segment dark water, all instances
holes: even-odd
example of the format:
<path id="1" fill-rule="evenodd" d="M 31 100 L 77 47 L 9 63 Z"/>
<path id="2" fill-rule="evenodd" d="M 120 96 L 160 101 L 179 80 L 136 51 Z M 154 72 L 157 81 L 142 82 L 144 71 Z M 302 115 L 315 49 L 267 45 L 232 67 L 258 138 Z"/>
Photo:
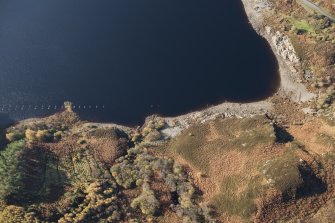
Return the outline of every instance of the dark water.
<path id="1" fill-rule="evenodd" d="M 277 63 L 265 40 L 258 36 L 249 25 L 241 4 L 238 0 L 140 0 L 33 0 L 29 1 L 17 0 L 0 0 L 0 105 L 61 105 L 63 101 L 69 100 L 78 105 L 104 105 L 104 109 L 78 110 L 83 118 L 102 121 L 110 121 L 125 124 L 140 124 L 148 114 L 157 113 L 166 116 L 174 116 L 225 101 L 244 102 L 264 99 L 275 92 L 279 82 Z M 25 109 L 21 111 L 11 111 L 10 115 L 16 118 L 48 114 L 51 110 L 32 110 Z"/>

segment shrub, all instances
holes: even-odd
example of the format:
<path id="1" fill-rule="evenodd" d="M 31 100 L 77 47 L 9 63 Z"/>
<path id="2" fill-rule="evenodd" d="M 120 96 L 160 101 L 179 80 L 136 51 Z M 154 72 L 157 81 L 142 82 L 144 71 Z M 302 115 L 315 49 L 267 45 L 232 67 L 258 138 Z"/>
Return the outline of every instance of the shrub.
<path id="1" fill-rule="evenodd" d="M 142 186 L 142 192 L 139 197 L 136 198 L 132 201 L 131 206 L 131 207 L 135 209 L 139 207 L 143 214 L 148 215 L 154 215 L 157 211 L 159 208 L 160 204 L 158 200 L 156 198 L 153 191 L 150 188 L 149 184 L 146 181 Z"/>
<path id="2" fill-rule="evenodd" d="M 34 212 L 28 212 L 22 207 L 15 206 L 11 205 L 9 205 L 2 211 L 0 213 L 0 222 L 5 223 L 36 223 L 41 222 L 36 219 L 35 214 Z"/>
<path id="3" fill-rule="evenodd" d="M 65 101 L 64 103 L 64 107 L 66 111 L 71 112 L 73 112 L 73 108 L 72 110 L 73 107 L 73 103 L 69 101 Z"/>
<path id="4" fill-rule="evenodd" d="M 36 137 L 39 142 L 48 142 L 53 138 L 51 134 L 50 134 L 48 130 L 38 130 L 36 133 Z"/>
<path id="5" fill-rule="evenodd" d="M 55 141 L 59 141 L 62 137 L 63 133 L 62 131 L 58 131 L 54 133 L 54 139 Z"/>
<path id="6" fill-rule="evenodd" d="M 85 139 L 79 139 L 77 142 L 78 145 L 83 145 L 87 143 Z"/>
<path id="7" fill-rule="evenodd" d="M 131 141 L 135 142 L 135 143 L 140 141 L 142 138 L 142 137 L 141 133 L 137 132 L 135 133 L 134 133 L 131 139 Z"/>
<path id="8" fill-rule="evenodd" d="M 37 140 L 36 133 L 36 131 L 29 129 L 27 129 L 25 133 L 25 135 L 26 139 L 30 142 L 33 142 Z"/>
<path id="9" fill-rule="evenodd" d="M 58 221 L 59 223 L 86 222 L 97 222 L 99 223 L 120 222 L 121 218 L 121 210 L 119 206 L 117 197 L 116 195 L 118 191 L 117 186 L 114 181 L 108 180 L 98 180 L 86 185 L 84 192 L 80 191 L 74 191 L 74 193 L 79 192 L 79 196 L 82 198 L 80 202 L 76 201 L 76 203 L 73 208 L 67 210 L 63 217 Z"/>
<path id="10" fill-rule="evenodd" d="M 24 138 L 24 133 L 17 131 L 14 131 L 6 133 L 6 139 L 10 142 L 16 141 L 20 140 Z"/>
<path id="11" fill-rule="evenodd" d="M 161 182 L 168 186 L 171 194 L 175 194 L 175 197 L 171 201 L 175 206 L 174 210 L 176 210 L 184 220 L 184 222 L 211 222 L 208 213 L 195 202 L 194 196 L 195 190 L 193 186 L 189 181 L 188 177 L 181 167 L 171 159 L 158 158 L 148 154 L 146 150 L 139 146 L 128 150 L 128 155 L 127 155 L 116 160 L 117 163 L 112 167 L 111 172 L 117 183 L 123 187 L 128 188 L 131 186 L 142 186 L 142 193 L 130 203 L 133 209 L 138 208 L 148 217 L 156 214 L 160 205 L 154 194 L 154 191 L 150 189 L 148 182 L 159 178 Z"/>
<path id="12" fill-rule="evenodd" d="M 130 166 L 126 164 L 128 162 L 124 161 L 123 163 L 115 165 L 111 169 L 112 176 L 113 176 L 118 184 L 125 188 L 129 188 L 133 187 L 138 177 L 138 174 L 136 170 Z"/>
<path id="13" fill-rule="evenodd" d="M 145 141 L 150 142 L 152 142 L 160 140 L 162 137 L 161 133 L 157 130 L 153 130 L 147 134 L 145 138 Z"/>

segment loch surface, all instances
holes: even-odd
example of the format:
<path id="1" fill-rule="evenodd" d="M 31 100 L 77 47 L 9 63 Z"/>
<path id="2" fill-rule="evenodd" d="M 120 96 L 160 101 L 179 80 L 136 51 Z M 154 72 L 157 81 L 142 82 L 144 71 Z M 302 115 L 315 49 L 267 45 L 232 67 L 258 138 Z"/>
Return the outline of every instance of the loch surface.
<path id="1" fill-rule="evenodd" d="M 34 0 L 30 1 L 14 0 L 0 0 L 0 106 L 23 106 L 21 110 L 8 109 L 7 113 L 15 119 L 51 114 L 53 109 L 27 109 L 28 106 L 59 105 L 68 100 L 77 105 L 81 105 L 81 109 L 76 109 L 84 119 L 132 125 L 141 124 L 148 115 L 156 113 L 165 116 L 175 116 L 227 101 L 238 102 L 250 102 L 264 99 L 276 92 L 280 81 L 277 61 L 265 40 L 256 34 L 249 24 L 241 3 L 237 0 L 118 0 Z M 89 105 L 94 106 L 98 105 L 100 109 L 88 109 Z"/>

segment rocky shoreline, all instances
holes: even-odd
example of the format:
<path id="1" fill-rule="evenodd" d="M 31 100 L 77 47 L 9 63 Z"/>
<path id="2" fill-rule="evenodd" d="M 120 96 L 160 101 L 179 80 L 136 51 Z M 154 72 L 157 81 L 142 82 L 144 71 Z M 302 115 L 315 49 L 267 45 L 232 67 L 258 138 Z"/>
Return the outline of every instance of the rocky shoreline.
<path id="1" fill-rule="evenodd" d="M 303 71 L 301 67 L 300 60 L 295 51 L 289 38 L 284 34 L 274 30 L 268 24 L 264 24 L 264 17 L 266 13 L 270 13 L 272 7 L 270 2 L 266 0 L 242 0 L 246 14 L 251 24 L 256 32 L 261 36 L 266 39 L 275 55 L 278 62 L 281 81 L 279 92 L 281 94 L 284 96 L 290 96 L 293 101 L 298 102 L 304 102 L 312 100 L 315 96 L 315 94 L 308 92 L 305 86 L 301 83 L 300 75 Z"/>
<path id="2" fill-rule="evenodd" d="M 268 24 L 264 25 L 263 19 L 265 14 L 271 10 L 271 4 L 266 0 L 242 0 L 243 5 L 247 16 L 254 30 L 267 41 L 273 52 L 278 62 L 281 82 L 279 89 L 277 93 L 280 97 L 289 98 L 293 101 L 299 103 L 307 102 L 313 100 L 315 96 L 315 94 L 309 92 L 301 81 L 300 76 L 302 70 L 299 59 L 288 37 L 281 33 L 272 29 Z M 180 134 L 182 130 L 186 129 L 191 125 L 195 123 L 202 123 L 220 117 L 235 117 L 239 118 L 252 117 L 256 115 L 261 115 L 273 112 L 274 107 L 270 99 L 267 99 L 262 101 L 249 103 L 235 103 L 225 102 L 215 106 L 209 107 L 175 117 L 158 117 L 155 115 L 147 117 L 144 126 L 151 120 L 158 118 L 164 120 L 167 125 L 166 126 L 162 133 L 165 138 L 169 138 L 174 137 Z M 89 123 L 100 126 L 111 126 L 120 128 L 127 131 L 134 129 L 128 127 L 111 123 Z"/>
<path id="3" fill-rule="evenodd" d="M 277 93 L 265 100 L 251 103 L 234 103 L 226 102 L 175 117 L 161 117 L 154 115 L 147 117 L 143 126 L 131 127 L 109 123 L 96 123 L 84 121 L 73 111 L 74 105 L 70 102 L 64 102 L 64 110 L 48 117 L 22 120 L 4 131 L 4 144 L 0 156 L 0 174 L 1 178 L 0 205 L 0 222 L 5 222 L 9 219 L 18 219 L 11 222 L 138 222 L 196 222 L 217 223 L 230 222 L 234 223 L 255 222 L 304 222 L 309 223 L 334 222 L 335 190 L 335 119 L 329 119 L 315 107 L 314 98 L 322 98 L 320 91 L 330 88 L 335 102 L 335 77 L 333 84 L 320 77 L 316 86 L 312 87 L 313 79 L 307 80 L 302 72 L 309 69 L 304 56 L 300 57 L 299 45 L 293 40 L 300 37 L 297 33 L 287 32 L 284 22 L 276 26 L 277 15 L 268 0 L 241 0 L 253 29 L 267 41 L 278 61 L 281 83 Z M 335 112 L 331 101 L 327 103 L 329 112 Z M 307 87 L 315 92 L 319 91 L 318 96 L 308 91 Z M 269 15 L 276 18 L 268 21 Z M 50 201 L 51 194 L 56 196 Z"/>
<path id="4" fill-rule="evenodd" d="M 315 94 L 308 91 L 306 87 L 302 82 L 300 78 L 303 71 L 298 57 L 288 36 L 273 29 L 267 24 L 265 26 L 263 20 L 265 13 L 269 13 L 271 9 L 271 3 L 266 0 L 242 0 L 243 5 L 247 16 L 254 30 L 267 41 L 273 52 L 278 62 L 281 83 L 277 94 L 281 97 L 286 98 L 290 98 L 293 102 L 300 103 L 313 101 L 316 96 Z M 175 117 L 167 117 L 163 118 L 168 125 L 168 127 L 162 131 L 163 135 L 170 137 L 174 137 L 193 123 L 201 122 L 202 123 L 220 117 L 235 117 L 240 118 L 269 113 L 273 112 L 273 104 L 269 99 L 251 103 L 233 103 L 225 102 L 221 104 L 195 112 L 190 113 Z M 147 120 L 151 120 L 153 118 L 148 116 Z"/>
<path id="5" fill-rule="evenodd" d="M 284 98 L 289 98 L 293 101 L 299 103 L 307 102 L 313 100 L 315 96 L 315 94 L 309 92 L 301 81 L 300 76 L 302 70 L 299 59 L 288 37 L 278 31 L 271 28 L 268 24 L 264 25 L 263 17 L 271 11 L 271 4 L 266 0 L 241 0 L 243 4 L 246 14 L 254 30 L 267 41 L 273 52 L 278 62 L 281 83 L 277 95 Z M 165 137 L 168 138 L 177 136 L 181 131 L 187 128 L 194 123 L 202 123 L 220 117 L 238 117 L 236 118 L 252 117 L 256 115 L 260 115 L 273 112 L 274 105 L 270 98 L 262 101 L 249 103 L 235 103 L 225 102 L 218 105 L 209 107 L 175 117 L 159 117 L 159 119 L 163 119 L 167 124 L 165 129 L 161 131 Z M 93 124 L 99 126 L 107 126 L 120 128 L 129 131 L 135 129 L 125 126 L 119 125 L 112 123 L 88 123 L 88 125 Z M 149 121 L 158 117 L 154 115 L 146 118 L 144 125 Z"/>

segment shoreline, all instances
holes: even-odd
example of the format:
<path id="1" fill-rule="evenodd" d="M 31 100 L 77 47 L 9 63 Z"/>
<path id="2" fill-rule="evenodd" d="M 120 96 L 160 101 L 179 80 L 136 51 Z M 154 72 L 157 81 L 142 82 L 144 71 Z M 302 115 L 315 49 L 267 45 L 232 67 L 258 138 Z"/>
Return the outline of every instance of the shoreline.
<path id="1" fill-rule="evenodd" d="M 220 117 L 235 117 L 240 118 L 263 114 L 273 111 L 273 103 L 268 100 L 277 94 L 282 98 L 289 97 L 293 101 L 299 103 L 309 102 L 314 99 L 317 95 L 308 91 L 306 87 L 301 81 L 299 74 L 299 72 L 303 72 L 300 62 L 288 37 L 283 34 L 272 30 L 271 26 L 263 26 L 264 16 L 267 10 L 270 10 L 271 6 L 267 0 L 241 0 L 242 5 L 248 20 L 253 29 L 268 43 L 278 63 L 280 79 L 280 85 L 276 93 L 267 99 L 256 102 L 248 103 L 239 103 L 225 102 L 215 106 L 197 111 L 174 117 L 158 117 L 166 121 L 169 127 L 163 130 L 162 133 L 167 137 L 174 137 L 193 123 L 198 122 L 204 122 Z M 148 116 L 146 120 L 150 120 L 152 116 Z"/>
<path id="2" fill-rule="evenodd" d="M 173 117 L 162 117 L 154 115 L 148 116 L 142 126 L 145 126 L 148 121 L 156 118 L 163 119 L 167 124 L 167 128 L 163 129 L 162 132 L 165 137 L 174 137 L 194 123 L 199 122 L 205 122 L 220 117 L 234 117 L 243 118 L 267 113 L 273 111 L 273 103 L 269 100 L 275 95 L 279 95 L 279 97 L 290 97 L 294 102 L 301 103 L 310 101 L 315 98 L 316 95 L 307 91 L 306 87 L 301 83 L 299 72 L 303 72 L 300 63 L 299 58 L 297 57 L 288 37 L 280 33 L 275 31 L 268 25 L 264 26 L 263 21 L 264 16 L 271 8 L 270 3 L 266 0 L 241 0 L 244 11 L 250 24 L 257 34 L 267 42 L 277 60 L 278 64 L 280 79 L 280 84 L 276 93 L 267 99 L 256 102 L 244 103 L 225 102 L 211 107 Z M 103 126 L 112 126 L 129 130 L 137 128 L 128 126 L 105 122 L 100 123 L 87 121 L 87 124 Z M 21 122 L 39 118 L 32 118 L 20 121 Z"/>
<path id="3" fill-rule="evenodd" d="M 302 102 L 306 102 L 312 100 L 316 95 L 310 92 L 306 89 L 305 85 L 301 83 L 300 73 L 303 72 L 301 67 L 300 60 L 297 55 L 288 36 L 283 34 L 278 31 L 273 30 L 268 24 L 264 25 L 264 17 L 267 12 L 271 9 L 271 3 L 266 0 L 241 0 L 246 14 L 251 25 L 256 32 L 267 41 L 278 62 L 279 72 L 280 77 L 281 81 L 278 93 L 284 96 L 290 96 L 292 100 L 299 103 Z"/>
<path id="4" fill-rule="evenodd" d="M 263 26 L 264 16 L 267 10 L 270 10 L 271 6 L 267 0 L 240 0 L 250 24 L 257 34 L 261 36 L 267 42 L 278 62 L 279 73 L 280 77 L 280 85 L 277 91 L 274 95 L 278 94 L 281 97 L 290 97 L 294 102 L 301 103 L 307 102 L 312 100 L 317 96 L 313 93 L 309 92 L 304 84 L 300 80 L 299 72 L 303 72 L 301 67 L 300 62 L 288 37 L 283 34 L 272 30 L 271 26 Z M 180 125 L 162 132 L 173 137 L 181 129 L 189 126 L 190 122 L 195 121 L 205 122 L 206 121 L 223 115 L 226 117 L 248 117 L 259 114 L 264 114 L 273 110 L 273 103 L 269 102 L 269 98 L 274 97 L 272 96 L 267 99 L 251 103 L 235 103 L 225 102 L 216 106 L 198 111 L 175 117 L 161 117 L 168 123 L 172 123 L 176 121 L 180 122 Z"/>

